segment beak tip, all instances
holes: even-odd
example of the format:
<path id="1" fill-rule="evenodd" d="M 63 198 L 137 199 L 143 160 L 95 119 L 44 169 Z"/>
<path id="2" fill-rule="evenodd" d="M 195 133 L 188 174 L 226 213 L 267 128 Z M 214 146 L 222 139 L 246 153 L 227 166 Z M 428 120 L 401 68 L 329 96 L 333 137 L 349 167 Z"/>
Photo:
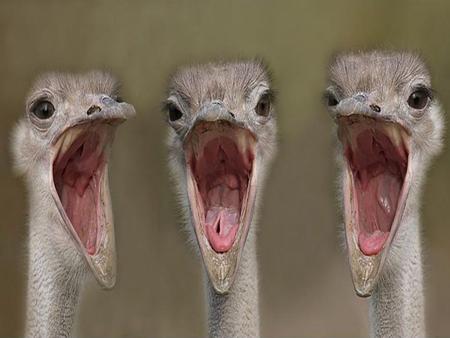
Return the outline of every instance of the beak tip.
<path id="1" fill-rule="evenodd" d="M 116 281 L 116 277 L 115 275 L 113 276 L 108 276 L 108 277 L 101 280 L 99 278 L 98 282 L 103 290 L 110 290 L 115 287 Z"/>
<path id="2" fill-rule="evenodd" d="M 356 295 L 362 298 L 367 298 L 371 296 L 372 295 L 372 291 L 370 290 L 360 290 L 355 288 Z"/>
<path id="3" fill-rule="evenodd" d="M 374 287 L 374 283 L 370 281 L 366 280 L 367 281 L 359 280 L 354 280 L 354 288 L 356 295 L 362 298 L 366 298 L 371 296 L 373 292 Z"/>
<path id="4" fill-rule="evenodd" d="M 224 295 L 228 293 L 231 285 L 228 283 L 224 281 L 225 282 L 214 283 L 213 281 L 213 287 L 215 291 L 217 294 Z"/>
<path id="5" fill-rule="evenodd" d="M 221 277 L 214 273 L 209 275 L 209 278 L 214 290 L 218 294 L 223 295 L 228 293 L 233 283 L 233 278 L 231 278 L 228 275 L 221 278 Z"/>

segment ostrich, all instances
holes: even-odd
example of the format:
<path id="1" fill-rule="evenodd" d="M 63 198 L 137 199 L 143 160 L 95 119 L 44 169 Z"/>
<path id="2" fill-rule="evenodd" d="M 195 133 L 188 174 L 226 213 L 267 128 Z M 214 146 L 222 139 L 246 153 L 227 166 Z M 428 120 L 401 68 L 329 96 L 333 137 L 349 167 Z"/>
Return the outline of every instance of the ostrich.
<path id="1" fill-rule="evenodd" d="M 371 337 L 425 337 L 424 303 L 419 213 L 420 194 L 426 172 L 432 158 L 439 153 L 442 146 L 443 120 L 440 104 L 432 93 L 429 71 L 418 56 L 410 53 L 373 51 L 338 56 L 330 68 L 330 78 L 326 96 L 329 110 L 337 126 L 338 145 L 338 161 L 340 165 L 346 241 L 353 282 L 356 293 L 362 297 L 371 296 L 369 310 Z"/>
<path id="2" fill-rule="evenodd" d="M 267 168 L 273 157 L 276 146 L 276 122 L 274 117 L 273 96 L 266 68 L 260 62 L 237 62 L 233 63 L 219 63 L 188 67 L 177 72 L 170 82 L 168 97 L 164 104 L 170 131 L 168 140 L 171 168 L 179 189 L 181 202 L 185 208 L 190 230 L 195 234 L 208 277 L 205 285 L 209 308 L 209 337 L 259 337 L 258 284 L 256 254 L 256 237 L 253 222 Z"/>
<path id="3" fill-rule="evenodd" d="M 116 126 L 135 114 L 132 105 L 119 102 L 117 95 L 117 83 L 109 74 L 98 72 L 91 72 L 83 75 L 52 73 L 40 77 L 35 83 L 27 100 L 25 116 L 20 120 L 13 133 L 12 148 L 16 171 L 25 177 L 29 195 L 29 244 L 26 337 L 66 337 L 70 334 L 80 290 L 90 268 L 101 287 L 108 289 L 115 285 L 116 261 L 114 232 L 108 178 L 108 159 Z"/>

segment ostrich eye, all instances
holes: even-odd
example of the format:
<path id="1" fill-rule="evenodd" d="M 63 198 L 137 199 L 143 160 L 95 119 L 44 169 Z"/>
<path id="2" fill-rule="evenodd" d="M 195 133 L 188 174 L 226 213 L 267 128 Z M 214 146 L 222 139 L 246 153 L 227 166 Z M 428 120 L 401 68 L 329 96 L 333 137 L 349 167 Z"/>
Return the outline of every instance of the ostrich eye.
<path id="1" fill-rule="evenodd" d="M 45 120 L 50 118 L 54 115 L 55 109 L 52 103 L 44 100 L 45 101 L 40 101 L 36 104 L 34 106 L 32 109 L 32 113 L 38 118 L 42 120 Z"/>
<path id="2" fill-rule="evenodd" d="M 177 106 L 173 104 L 169 104 L 168 103 L 167 108 L 169 119 L 170 121 L 174 121 L 179 120 L 182 116 L 183 114 Z"/>
<path id="3" fill-rule="evenodd" d="M 415 91 L 414 91 L 409 97 L 407 102 L 410 107 L 416 109 L 422 109 L 426 107 L 430 98 L 430 95 L 428 91 L 424 89 L 419 89 Z"/>
<path id="4" fill-rule="evenodd" d="M 327 93 L 326 96 L 327 105 L 330 107 L 336 106 L 339 102 L 336 97 L 333 93 Z"/>
<path id="5" fill-rule="evenodd" d="M 268 94 L 263 94 L 257 104 L 255 108 L 256 113 L 261 116 L 266 117 L 269 115 L 271 106 L 270 95 Z"/>

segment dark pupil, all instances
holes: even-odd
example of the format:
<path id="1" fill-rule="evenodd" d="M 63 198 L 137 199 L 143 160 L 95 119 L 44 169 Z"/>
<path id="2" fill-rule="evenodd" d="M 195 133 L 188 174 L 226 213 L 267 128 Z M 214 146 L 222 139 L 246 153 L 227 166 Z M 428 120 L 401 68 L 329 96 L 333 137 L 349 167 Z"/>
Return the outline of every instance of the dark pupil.
<path id="1" fill-rule="evenodd" d="M 416 109 L 421 109 L 425 107 L 428 101 L 428 94 L 423 91 L 417 91 L 413 93 L 412 93 L 409 98 L 408 101 L 409 106 Z"/>
<path id="2" fill-rule="evenodd" d="M 182 117 L 182 113 L 179 109 L 172 105 L 168 108 L 169 117 L 170 121 L 175 121 L 181 118 Z"/>
<path id="3" fill-rule="evenodd" d="M 328 106 L 335 106 L 339 103 L 338 102 L 336 98 L 333 94 L 329 94 L 327 98 L 327 102 Z"/>
<path id="4" fill-rule="evenodd" d="M 263 112 L 266 110 L 266 102 L 260 102 L 259 107 L 260 105 L 259 109 L 262 113 Z"/>
<path id="5" fill-rule="evenodd" d="M 40 119 L 47 119 L 51 117 L 54 113 L 54 107 L 50 102 L 46 101 L 41 101 L 43 102 L 38 103 L 34 109 L 33 111 L 34 115 Z"/>
<path id="6" fill-rule="evenodd" d="M 269 113 L 269 109 L 270 105 L 269 100 L 267 97 L 263 97 L 258 103 L 256 110 L 257 114 L 263 116 L 267 116 Z"/>

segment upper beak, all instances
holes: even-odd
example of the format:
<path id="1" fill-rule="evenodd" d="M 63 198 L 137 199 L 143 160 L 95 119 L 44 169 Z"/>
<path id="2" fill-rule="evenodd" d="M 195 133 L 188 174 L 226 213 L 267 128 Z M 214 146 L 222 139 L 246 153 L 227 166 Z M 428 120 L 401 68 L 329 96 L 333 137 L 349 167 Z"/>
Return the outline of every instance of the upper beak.
<path id="1" fill-rule="evenodd" d="M 221 121 L 228 122 L 237 126 L 243 127 L 243 123 L 240 122 L 236 119 L 235 114 L 227 109 L 222 101 L 218 100 L 214 100 L 203 105 L 199 110 L 196 117 L 192 122 L 189 128 L 184 136 L 184 142 L 186 142 L 190 135 L 192 130 L 200 123 L 205 122 L 210 122 Z"/>
<path id="2" fill-rule="evenodd" d="M 70 121 L 62 131 L 53 138 L 52 144 L 56 143 L 62 134 L 64 134 L 69 129 L 78 125 L 86 124 L 96 122 L 107 122 L 111 125 L 117 126 L 136 115 L 133 105 L 123 102 L 116 102 L 111 97 L 104 95 L 97 95 L 91 100 L 92 104 L 88 106 L 84 114 L 80 114 L 74 120 Z"/>
<path id="3" fill-rule="evenodd" d="M 73 125 L 92 122 L 97 121 L 108 121 L 115 125 L 118 125 L 135 116 L 136 113 L 134 108 L 132 105 L 125 102 L 117 102 L 108 96 L 104 95 L 96 98 L 86 111 L 86 113 L 74 121 Z"/>
<path id="4" fill-rule="evenodd" d="M 132 105 L 125 102 L 117 102 L 108 96 L 101 96 L 99 99 L 100 104 L 98 106 L 95 104 L 91 105 L 86 112 L 86 115 L 94 119 L 103 119 L 107 120 L 111 119 L 116 120 L 123 122 L 130 118 L 135 116 L 136 113 L 134 108 Z"/>
<path id="5" fill-rule="evenodd" d="M 370 100 L 369 94 L 363 92 L 355 95 L 351 97 L 346 98 L 340 101 L 336 106 L 331 109 L 333 118 L 337 118 L 357 114 L 363 115 L 368 117 L 379 118 L 383 115 L 381 107 L 376 103 Z"/>

